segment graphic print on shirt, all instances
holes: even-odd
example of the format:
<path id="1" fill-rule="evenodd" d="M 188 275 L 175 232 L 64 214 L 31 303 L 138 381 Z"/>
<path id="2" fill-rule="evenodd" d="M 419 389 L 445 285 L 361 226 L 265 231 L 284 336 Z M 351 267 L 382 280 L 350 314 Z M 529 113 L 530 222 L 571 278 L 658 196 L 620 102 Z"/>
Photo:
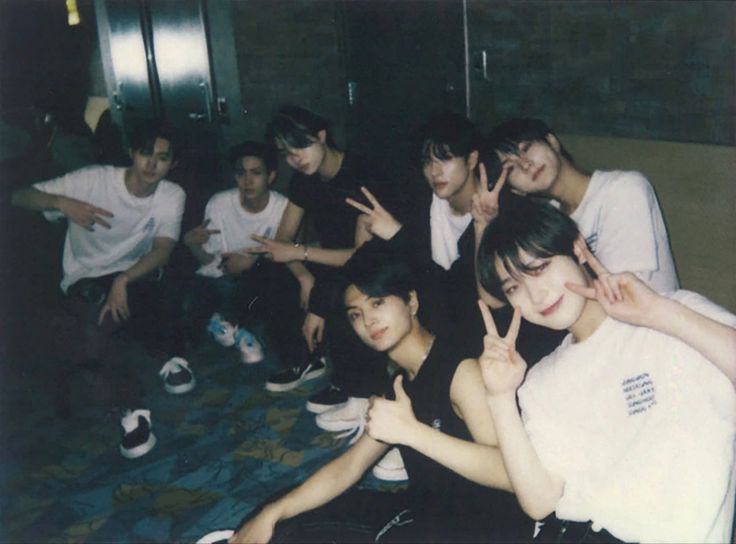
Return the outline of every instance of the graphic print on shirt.
<path id="1" fill-rule="evenodd" d="M 598 232 L 596 231 L 597 232 L 593 232 L 590 236 L 586 237 L 586 243 L 591 252 L 595 255 L 596 253 L 597 246 Z"/>
<path id="2" fill-rule="evenodd" d="M 622 390 L 628 411 L 628 415 L 632 416 L 646 411 L 656 404 L 656 390 L 653 381 L 648 372 L 646 372 L 627 378 L 622 381 Z"/>
<path id="3" fill-rule="evenodd" d="M 132 250 L 129 255 L 133 259 L 140 259 L 151 251 L 152 247 L 152 238 L 151 234 L 154 230 L 156 222 L 154 218 L 150 217 L 144 225 L 143 230 L 146 234 L 136 246 Z"/>

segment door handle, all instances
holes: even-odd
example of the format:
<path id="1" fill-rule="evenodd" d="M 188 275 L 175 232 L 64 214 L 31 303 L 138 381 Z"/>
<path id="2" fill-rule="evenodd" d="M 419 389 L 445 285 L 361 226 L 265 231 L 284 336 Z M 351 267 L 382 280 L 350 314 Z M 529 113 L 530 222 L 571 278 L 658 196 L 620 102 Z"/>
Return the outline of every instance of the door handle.
<path id="1" fill-rule="evenodd" d="M 473 60 L 473 70 L 477 73 L 481 75 L 482 79 L 487 81 L 491 81 L 488 75 L 488 54 L 486 49 L 482 49 L 474 53 Z"/>

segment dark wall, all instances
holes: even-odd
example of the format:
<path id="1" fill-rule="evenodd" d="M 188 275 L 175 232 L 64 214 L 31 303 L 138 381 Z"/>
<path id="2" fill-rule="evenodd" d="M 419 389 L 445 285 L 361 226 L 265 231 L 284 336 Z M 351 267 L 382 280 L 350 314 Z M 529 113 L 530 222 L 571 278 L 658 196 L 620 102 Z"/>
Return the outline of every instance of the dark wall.
<path id="1" fill-rule="evenodd" d="M 469 5 L 470 51 L 486 49 L 489 55 L 489 81 L 474 84 L 473 111 L 483 117 L 500 119 L 512 116 L 527 115 L 544 117 L 560 132 L 734 145 L 736 137 L 736 3 L 728 1 L 618 1 L 614 2 L 572 1 L 488 1 L 470 0 Z"/>

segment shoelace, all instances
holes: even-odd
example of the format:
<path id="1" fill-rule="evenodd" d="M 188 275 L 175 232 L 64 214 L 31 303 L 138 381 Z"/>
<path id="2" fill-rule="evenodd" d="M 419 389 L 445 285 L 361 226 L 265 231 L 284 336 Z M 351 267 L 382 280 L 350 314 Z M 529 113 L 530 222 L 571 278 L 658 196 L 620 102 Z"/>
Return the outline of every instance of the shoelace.
<path id="1" fill-rule="evenodd" d="M 373 542 L 378 542 L 380 538 L 394 526 L 399 527 L 413 522 L 413 519 L 408 519 L 402 520 L 401 517 L 405 514 L 410 514 L 410 510 L 406 509 L 400 512 L 381 529 L 377 534 Z"/>
<path id="2" fill-rule="evenodd" d="M 358 423 L 354 427 L 335 436 L 335 439 L 345 438 L 349 436 L 353 435 L 347 445 L 353 445 L 361 437 L 364 432 L 367 422 L 366 417 L 366 412 L 362 411 L 358 418 Z M 351 400 L 347 402 L 353 402 Z"/>
<path id="3" fill-rule="evenodd" d="M 179 358 L 175 358 L 168 361 L 161 369 L 159 373 L 164 379 L 168 377 L 171 373 L 174 373 L 184 368 L 188 370 L 188 363 L 184 360 Z"/>

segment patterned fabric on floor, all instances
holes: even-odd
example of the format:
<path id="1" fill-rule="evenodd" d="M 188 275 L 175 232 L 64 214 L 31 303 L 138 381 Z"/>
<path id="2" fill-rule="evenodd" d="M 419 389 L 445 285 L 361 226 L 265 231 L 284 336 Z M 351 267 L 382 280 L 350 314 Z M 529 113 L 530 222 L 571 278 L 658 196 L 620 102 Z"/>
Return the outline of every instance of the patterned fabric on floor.
<path id="1" fill-rule="evenodd" d="M 53 387 L 40 368 L 25 370 L 17 381 L 2 386 L 2 450 L 0 468 L 0 542 L 193 542 L 213 530 L 235 528 L 244 517 L 271 495 L 303 480 L 317 468 L 346 448 L 348 438 L 338 439 L 316 427 L 313 416 L 303 408 L 306 398 L 325 383 L 317 380 L 288 393 L 274 394 L 264 391 L 264 381 L 281 367 L 269 358 L 257 365 L 240 364 L 238 351 L 211 344 L 188 357 L 198 383 L 191 393 L 177 396 L 165 393 L 157 374 L 162 363 L 143 356 L 139 367 L 147 388 L 145 406 L 152 411 L 153 431 L 159 442 L 149 454 L 131 461 L 122 457 L 118 449 L 121 433 L 118 415 L 93 406 L 77 407 L 68 421 L 54 417 L 49 390 Z M 393 491 L 403 486 L 376 481 L 369 472 L 360 486 Z"/>

